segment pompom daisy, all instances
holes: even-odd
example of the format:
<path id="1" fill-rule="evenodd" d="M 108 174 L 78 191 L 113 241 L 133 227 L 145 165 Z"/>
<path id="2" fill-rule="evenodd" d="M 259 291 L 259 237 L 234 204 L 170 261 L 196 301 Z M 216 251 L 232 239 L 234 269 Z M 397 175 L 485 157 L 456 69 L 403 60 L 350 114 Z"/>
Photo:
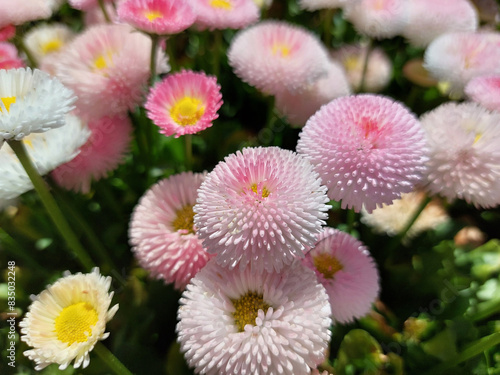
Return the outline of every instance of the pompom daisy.
<path id="1" fill-rule="evenodd" d="M 20 25 L 28 21 L 30 21 L 48 18 L 51 16 L 52 12 L 49 1 L 45 0 L 15 1 L 9 0 L 0 0 L 0 28 L 7 26 L 11 24 L 16 25 Z"/>
<path id="2" fill-rule="evenodd" d="M 76 99 L 72 91 L 64 86 L 60 81 L 37 69 L 32 71 L 29 67 L 9 70 L 0 70 L 0 148 L 4 140 L 20 140 L 31 133 L 38 132 L 44 132 L 64 125 L 67 113 L 74 108 L 72 105 Z"/>
<path id="3" fill-rule="evenodd" d="M 70 43 L 66 47 L 58 56 L 58 60 L 54 64 L 55 75 L 66 85 L 74 90 L 78 97 L 76 104 L 79 114 L 87 119 L 94 119 L 106 116 L 121 115 L 141 103 L 150 73 L 150 61 L 151 39 L 146 35 L 136 32 L 127 25 L 98 25 L 87 29 Z M 159 51 L 157 63 L 157 72 L 161 73 L 167 70 L 164 54 Z"/>
<path id="4" fill-rule="evenodd" d="M 26 47 L 39 64 L 43 61 L 46 56 L 59 52 L 74 36 L 73 32 L 66 24 L 41 24 L 34 27 L 27 32 L 24 37 L 24 43 Z"/>
<path id="5" fill-rule="evenodd" d="M 0 27 L 0 41 L 7 41 L 11 39 L 15 36 L 16 32 L 16 28 L 14 25 L 10 24 L 3 27 Z"/>
<path id="6" fill-rule="evenodd" d="M 442 0 L 438 1 L 430 0 L 405 0 L 408 2 L 409 12 L 408 11 L 409 18 L 402 34 L 408 39 L 410 43 L 416 46 L 423 47 L 427 46 L 434 39 L 443 34 L 451 32 L 472 32 L 476 30 L 478 26 L 478 15 L 476 10 L 469 0 Z"/>
<path id="7" fill-rule="evenodd" d="M 235 29 L 240 29 L 248 26 L 258 21 L 260 13 L 260 10 L 253 0 L 191 0 L 193 8 L 196 14 L 196 19 L 195 23 L 199 28 L 212 30 L 217 29 L 224 29 L 228 28 Z"/>
<path id="8" fill-rule="evenodd" d="M 194 208 L 195 216 L 195 224 L 203 244 L 210 253 L 217 253 L 216 261 L 225 267 L 245 269 L 247 265 L 257 271 L 266 270 L 270 272 L 274 269 L 279 272 L 285 264 L 290 264 L 295 257 L 303 257 L 306 247 L 312 245 L 327 216 L 326 211 L 331 207 L 327 205 L 326 189 L 308 161 L 291 151 L 273 147 L 245 148 L 228 156 L 210 172 L 198 191 L 197 203 Z"/>
<path id="9" fill-rule="evenodd" d="M 84 144 L 90 135 L 89 131 L 79 118 L 73 115 L 67 115 L 65 121 L 65 125 L 59 128 L 43 133 L 34 133 L 27 136 L 22 140 L 35 167 L 40 175 L 45 175 L 60 165 L 73 159 L 78 153 L 79 148 Z M 2 177 L 0 180 L 0 199 L 10 199 L 16 197 L 33 188 L 32 182 L 26 173 L 20 162 L 8 144 L 5 144 L 0 151 L 0 174 Z"/>
<path id="10" fill-rule="evenodd" d="M 327 187 L 330 199 L 342 201 L 341 208 L 352 208 L 358 213 L 363 206 L 369 213 L 384 203 L 389 204 L 403 193 L 412 191 L 415 184 L 421 181 L 425 160 L 425 138 L 420 123 L 410 111 L 401 104 L 386 97 L 368 94 L 338 98 L 322 107 L 317 113 L 310 118 L 302 130 L 297 146 L 297 151 L 309 159 Z"/>
<path id="11" fill-rule="evenodd" d="M 358 32 L 370 37 L 380 39 L 394 37 L 402 32 L 408 21 L 409 12 L 408 5 L 408 0 L 359 0 L 355 1 L 350 1 L 344 8 L 346 19 L 352 22 Z"/>
<path id="12" fill-rule="evenodd" d="M 105 117 L 88 123 L 88 128 L 92 132 L 87 142 L 80 148 L 79 153 L 74 159 L 58 167 L 52 172 L 52 176 L 59 185 L 65 188 L 76 192 L 87 193 L 90 191 L 91 182 L 105 177 L 123 161 L 124 157 L 128 150 L 132 139 L 133 128 L 128 116 L 116 116 L 112 117 Z"/>
<path id="13" fill-rule="evenodd" d="M 187 134 L 194 134 L 212 126 L 212 122 L 219 117 L 217 113 L 223 102 L 216 76 L 207 76 L 204 72 L 182 71 L 177 73 L 169 75 L 151 89 L 145 105 L 148 117 L 160 128 L 160 133 L 169 136 L 173 135 L 177 137 Z"/>
<path id="14" fill-rule="evenodd" d="M 6 70 L 20 68 L 25 67 L 23 60 L 19 58 L 17 48 L 13 44 L 6 42 L 0 42 L 0 69 L 4 69 Z"/>
<path id="15" fill-rule="evenodd" d="M 441 195 L 451 200 L 456 198 L 463 199 L 479 208 L 493 207 L 500 204 L 500 150 L 498 146 L 500 142 L 500 114 L 491 112 L 475 103 L 446 103 L 422 116 L 421 121 L 425 131 L 430 149 L 427 178 L 428 188 L 432 193 Z"/>
<path id="16" fill-rule="evenodd" d="M 305 89 L 327 73 L 329 62 L 328 54 L 317 37 L 306 29 L 281 21 L 263 21 L 238 33 L 232 40 L 228 53 L 229 63 L 238 77 L 247 83 L 266 93 L 275 95 L 283 91 L 294 92 Z"/>
<path id="17" fill-rule="evenodd" d="M 167 0 L 126 0 L 118 3 L 117 13 L 121 21 L 125 22 L 138 29 L 151 34 L 165 35 L 176 34 L 188 28 L 194 23 L 196 16 L 191 6 L 189 1 Z"/>
<path id="18" fill-rule="evenodd" d="M 150 272 L 152 276 L 163 280 L 167 283 L 175 283 L 175 288 L 182 290 L 196 273 L 204 267 L 210 257 L 203 247 L 193 222 L 194 213 L 193 206 L 196 202 L 197 190 L 205 178 L 205 174 L 188 172 L 184 172 L 162 180 L 149 189 L 144 195 L 134 210 L 130 224 L 129 236 L 133 251 L 141 266 Z"/>
<path id="19" fill-rule="evenodd" d="M 491 110 L 500 111 L 500 75 L 496 75 L 492 76 L 481 76 L 473 79 L 466 85 L 465 90 L 466 95 L 472 100 Z"/>
<path id="20" fill-rule="evenodd" d="M 78 273 L 73 275 L 68 272 L 64 276 L 35 297 L 25 317 L 19 324 L 22 333 L 21 340 L 33 348 L 24 352 L 25 355 L 36 363 L 35 370 L 40 370 L 53 363 L 58 364 L 60 370 L 66 369 L 74 359 L 74 368 L 87 367 L 90 361 L 89 355 L 98 341 L 106 339 L 109 335 L 105 330 L 106 323 L 112 319 L 118 309 L 118 304 L 110 308 L 113 292 L 109 292 L 111 278 L 100 275 L 98 268 L 94 268 L 92 272 L 87 274 Z"/>
<path id="21" fill-rule="evenodd" d="M 368 250 L 363 243 L 346 233 L 329 227 L 324 232 L 316 246 L 308 252 L 303 261 L 307 266 L 315 271 L 318 279 L 325 288 L 331 305 L 333 321 L 341 323 L 348 323 L 365 315 L 370 311 L 373 303 L 378 296 L 379 290 L 379 275 L 375 264 Z"/>
<path id="22" fill-rule="evenodd" d="M 284 268 L 281 273 L 272 272 L 254 273 L 247 269 L 243 271 L 223 269 L 215 261 L 210 261 L 191 281 L 180 300 L 177 329 L 179 342 L 189 365 L 195 368 L 195 372 L 209 375 L 240 374 L 282 374 L 309 375 L 311 370 L 324 360 L 330 337 L 330 308 L 325 290 L 318 282 L 314 273 L 298 261 Z"/>

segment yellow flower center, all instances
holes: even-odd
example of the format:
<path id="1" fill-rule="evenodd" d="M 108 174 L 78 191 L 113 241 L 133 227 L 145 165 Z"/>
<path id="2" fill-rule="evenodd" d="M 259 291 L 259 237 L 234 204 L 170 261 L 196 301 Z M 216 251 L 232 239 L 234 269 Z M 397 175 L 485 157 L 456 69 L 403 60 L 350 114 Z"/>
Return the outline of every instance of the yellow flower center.
<path id="1" fill-rule="evenodd" d="M 346 70 L 350 71 L 354 71 L 358 69 L 360 64 L 360 60 L 358 57 L 354 56 L 349 56 L 351 57 L 347 57 L 344 61 L 344 66 Z"/>
<path id="2" fill-rule="evenodd" d="M 475 138 L 473 144 L 473 145 L 477 143 L 482 137 L 482 134 L 480 133 L 476 133 Z"/>
<path id="3" fill-rule="evenodd" d="M 176 212 L 176 217 L 172 223 L 172 227 L 177 231 L 182 230 L 188 232 L 184 234 L 190 233 L 193 234 L 195 233 L 193 226 L 194 226 L 194 215 L 193 206 L 187 205 L 182 208 Z"/>
<path id="4" fill-rule="evenodd" d="M 186 96 L 176 102 L 169 112 L 173 120 L 178 124 L 182 126 L 190 126 L 196 124 L 202 116 L 204 114 L 205 108 L 202 104 L 202 101 L 196 98 L 188 96 Z"/>
<path id="5" fill-rule="evenodd" d="M 262 190 L 262 198 L 264 198 L 268 197 L 270 193 L 268 189 L 265 187 L 263 187 Z M 256 183 L 255 183 L 251 185 L 251 190 L 256 194 L 258 194 L 258 187 Z"/>
<path id="6" fill-rule="evenodd" d="M 272 48 L 272 53 L 274 56 L 278 56 L 283 58 L 287 58 L 290 55 L 291 49 L 290 47 L 284 44 L 279 43 L 275 43 Z"/>
<path id="7" fill-rule="evenodd" d="M 210 3 L 211 6 L 215 8 L 225 9 L 226 10 L 230 10 L 232 7 L 231 2 L 228 0 L 211 0 Z"/>
<path id="8" fill-rule="evenodd" d="M 98 315 L 93 306 L 86 302 L 80 302 L 64 308 L 55 320 L 55 331 L 59 340 L 70 345 L 76 342 L 84 342 L 88 340 L 92 333 L 91 327 L 95 325 L 98 321 Z"/>
<path id="9" fill-rule="evenodd" d="M 163 13 L 160 12 L 155 10 L 147 10 L 144 12 L 144 16 L 151 22 L 159 18 L 163 18 Z"/>
<path id="10" fill-rule="evenodd" d="M 108 67 L 113 65 L 113 58 L 112 60 L 113 55 L 112 51 L 107 51 L 102 54 L 98 56 L 94 59 L 93 64 L 94 70 L 102 70 Z"/>
<path id="11" fill-rule="evenodd" d="M 58 51 L 62 46 L 62 41 L 59 39 L 53 39 L 41 45 L 41 51 L 43 55 L 45 55 Z"/>
<path id="12" fill-rule="evenodd" d="M 248 292 L 236 300 L 231 300 L 232 303 L 235 309 L 233 316 L 235 324 L 238 328 L 238 332 L 243 332 L 245 325 L 250 324 L 255 326 L 255 319 L 257 318 L 259 310 L 263 310 L 265 314 L 270 306 L 264 302 L 263 295 L 255 292 Z"/>
<path id="13" fill-rule="evenodd" d="M 343 269 L 342 265 L 337 258 L 327 253 L 320 253 L 320 254 L 313 256 L 313 263 L 316 269 L 327 279 L 332 279 L 335 273 Z"/>
<path id="14" fill-rule="evenodd" d="M 15 96 L 13 97 L 4 97 L 0 98 L 8 113 L 10 110 L 10 105 L 16 102 L 16 98 Z M 0 106 L 0 113 L 3 113 L 2 106 Z"/>

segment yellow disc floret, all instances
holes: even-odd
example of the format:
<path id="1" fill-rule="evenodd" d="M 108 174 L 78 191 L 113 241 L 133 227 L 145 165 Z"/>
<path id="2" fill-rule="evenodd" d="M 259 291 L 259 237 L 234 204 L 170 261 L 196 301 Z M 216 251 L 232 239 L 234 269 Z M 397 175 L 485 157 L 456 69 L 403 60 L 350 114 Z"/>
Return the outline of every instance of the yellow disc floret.
<path id="1" fill-rule="evenodd" d="M 80 343 L 88 340 L 92 333 L 92 328 L 98 321 L 98 314 L 91 304 L 84 302 L 80 302 L 64 308 L 55 320 L 55 331 L 59 340 L 70 345 L 76 342 Z"/>
<path id="2" fill-rule="evenodd" d="M 61 40 L 59 39 L 52 39 L 41 45 L 41 51 L 43 55 L 46 55 L 57 51 L 61 48 L 63 44 Z"/>
<path id="3" fill-rule="evenodd" d="M 262 198 L 264 198 L 268 197 L 270 193 L 268 189 L 265 187 L 263 187 L 262 190 Z M 256 194 L 258 194 L 258 187 L 255 183 L 251 185 L 251 190 Z"/>
<path id="4" fill-rule="evenodd" d="M 278 43 L 277 43 L 273 45 L 272 50 L 272 54 L 275 56 L 277 56 L 285 58 L 289 56 L 290 55 L 291 49 L 290 47 L 284 44 Z"/>
<path id="5" fill-rule="evenodd" d="M 343 269 L 343 267 L 336 257 L 327 253 L 321 253 L 313 256 L 313 261 L 314 265 L 319 272 L 327 279 L 332 279 L 335 273 Z"/>
<path id="6" fill-rule="evenodd" d="M 215 8 L 219 8 L 227 10 L 230 10 L 232 7 L 231 2 L 228 0 L 211 0 L 210 3 L 211 6 Z"/>
<path id="7" fill-rule="evenodd" d="M 148 19 L 148 21 L 152 22 L 159 18 L 163 18 L 163 13 L 160 12 L 155 10 L 148 10 L 144 12 L 144 16 Z"/>
<path id="8" fill-rule="evenodd" d="M 173 120 L 178 124 L 182 126 L 188 126 L 196 124 L 203 115 L 205 110 L 202 101 L 196 98 L 188 96 L 186 96 L 181 99 L 177 101 L 170 111 L 170 114 Z"/>
<path id="9" fill-rule="evenodd" d="M 188 233 L 194 234 L 194 213 L 192 205 L 187 205 L 182 208 L 176 212 L 176 216 L 172 223 L 172 227 L 177 231 L 182 230 Z"/>
<path id="10" fill-rule="evenodd" d="M 16 98 L 15 96 L 13 97 L 2 97 L 1 100 L 7 111 L 8 113 L 10 110 L 10 105 L 16 102 Z M 0 107 L 0 113 L 2 113 L 3 112 L 2 107 L 1 105 Z"/>
<path id="11" fill-rule="evenodd" d="M 238 328 L 238 332 L 244 332 L 244 327 L 248 324 L 255 325 L 255 319 L 257 318 L 259 310 L 263 310 L 265 314 L 270 306 L 264 302 L 263 295 L 255 292 L 248 292 L 236 300 L 231 300 L 232 303 L 235 309 L 233 316 L 235 324 Z"/>

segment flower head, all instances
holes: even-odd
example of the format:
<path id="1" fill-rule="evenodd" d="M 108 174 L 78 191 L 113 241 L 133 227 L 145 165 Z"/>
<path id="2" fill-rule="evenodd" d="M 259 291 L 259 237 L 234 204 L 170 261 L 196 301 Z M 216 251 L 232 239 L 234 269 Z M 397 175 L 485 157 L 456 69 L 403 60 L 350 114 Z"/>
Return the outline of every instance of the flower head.
<path id="1" fill-rule="evenodd" d="M 58 167 L 52 172 L 52 176 L 59 185 L 67 189 L 74 190 L 75 192 L 88 193 L 90 189 L 91 182 L 106 177 L 109 172 L 117 168 L 123 160 L 132 139 L 133 128 L 128 116 L 115 116 L 113 117 L 106 117 L 88 122 L 88 127 L 91 132 L 89 139 L 80 149 L 78 155 L 70 161 Z"/>
<path id="2" fill-rule="evenodd" d="M 228 51 L 229 63 L 239 77 L 247 83 L 266 93 L 275 95 L 283 91 L 294 92 L 305 89 L 327 73 L 329 61 L 327 52 L 315 35 L 303 28 L 281 21 L 263 21 L 238 33 L 234 38 Z"/>
<path id="3" fill-rule="evenodd" d="M 204 267 L 211 256 L 205 251 L 199 238 L 193 220 L 194 215 L 193 207 L 196 202 L 196 196 L 197 190 L 205 178 L 205 174 L 188 172 L 184 172 L 162 180 L 147 191 L 135 208 L 130 224 L 129 235 L 132 249 L 140 264 L 150 272 L 152 276 L 163 280 L 167 283 L 175 283 L 175 287 L 182 290 L 196 273 Z"/>
<path id="4" fill-rule="evenodd" d="M 421 180 L 425 161 L 425 138 L 419 122 L 406 107 L 386 97 L 368 94 L 338 98 L 324 106 L 310 118 L 302 130 L 297 146 L 297 151 L 309 159 L 328 188 L 328 196 L 332 199 L 342 202 L 342 208 L 353 208 L 357 213 L 363 207 L 369 212 L 384 203 L 389 204 L 403 193 L 412 191 L 415 184 Z"/>
<path id="5" fill-rule="evenodd" d="M 211 29 L 209 30 L 230 28 L 233 29 L 240 29 L 248 26 L 258 21 L 259 17 L 260 11 L 256 3 L 252 0 L 192 0 L 192 4 L 196 14 L 196 18 L 195 25 L 202 29 Z"/>
<path id="6" fill-rule="evenodd" d="M 194 134 L 212 126 L 212 122 L 218 117 L 217 112 L 223 103 L 220 89 L 215 76 L 208 76 L 202 72 L 183 71 L 169 75 L 151 89 L 145 105 L 148 117 L 160 128 L 160 133 L 170 136 L 178 137 L 185 134 Z"/>
<path id="7" fill-rule="evenodd" d="M 474 78 L 466 85 L 465 90 L 466 95 L 472 100 L 480 104 L 488 109 L 500 112 L 500 75 L 495 75 L 493 76 L 482 76 Z"/>
<path id="8" fill-rule="evenodd" d="M 16 47 L 12 44 L 8 42 L 4 42 L 0 41 L 0 69 L 4 69 L 6 70 L 20 68 L 24 67 L 25 65 L 22 59 L 18 56 L 18 52 Z"/>
<path id="9" fill-rule="evenodd" d="M 52 12 L 49 1 L 43 0 L 17 1 L 7 0 L 0 0 L 0 29 L 11 24 L 15 25 L 19 25 L 24 23 L 30 21 L 48 18 L 51 16 Z"/>
<path id="10" fill-rule="evenodd" d="M 99 269 L 94 268 L 92 272 L 87 274 L 78 273 L 73 275 L 68 273 L 35 297 L 25 317 L 20 323 L 22 336 L 21 340 L 33 348 L 23 353 L 37 364 L 35 370 L 40 370 L 52 363 L 58 363 L 60 370 L 64 370 L 74 359 L 74 368 L 87 367 L 90 361 L 89 354 L 93 349 L 97 341 L 106 339 L 110 334 L 105 332 L 105 325 L 114 315 L 118 309 L 118 305 L 110 306 L 113 294 L 108 292 L 111 284 L 111 278 L 100 276 Z"/>
<path id="11" fill-rule="evenodd" d="M 94 7 L 98 7 L 98 0 L 68 0 L 69 5 L 74 8 L 79 10 L 86 11 Z M 114 0 L 102 0 L 105 2 L 111 2 Z"/>
<path id="12" fill-rule="evenodd" d="M 332 317 L 335 322 L 347 323 L 366 315 L 371 309 L 372 304 L 377 297 L 380 289 L 378 272 L 375 264 L 368 250 L 364 244 L 347 233 L 331 228 L 326 228 L 315 247 L 308 252 L 303 263 L 315 271 L 318 279 L 325 288 L 329 297 L 332 311 Z"/>
<path id="13" fill-rule="evenodd" d="M 256 270 L 279 271 L 283 266 L 292 262 L 295 257 L 303 257 L 306 247 L 312 245 L 326 218 L 327 205 L 326 188 L 320 184 L 320 180 L 308 161 L 291 151 L 273 147 L 244 149 L 228 156 L 210 172 L 198 191 L 197 203 L 194 208 L 196 226 L 205 246 L 210 253 L 216 253 L 218 263 L 231 269 L 237 267 L 244 269 L 247 265 Z"/>
<path id="14" fill-rule="evenodd" d="M 37 26 L 36 26 L 29 30 L 24 37 L 24 43 L 26 47 L 39 64 L 49 55 L 59 52 L 74 36 L 73 32 L 66 24 L 42 24 Z"/>
<path id="15" fill-rule="evenodd" d="M 119 3 L 117 10 L 118 15 L 121 20 L 140 30 L 144 31 L 151 34 L 164 35 L 176 34 L 188 28 L 194 23 L 196 16 L 191 6 L 189 1 L 167 0 L 126 0 Z"/>
<path id="16" fill-rule="evenodd" d="M 281 273 L 274 272 L 254 273 L 247 268 L 244 272 L 237 269 L 231 270 L 222 268 L 211 260 L 192 280 L 180 300 L 177 329 L 179 342 L 187 360 L 197 373 L 216 374 L 282 374 L 307 375 L 323 361 L 330 337 L 330 308 L 325 290 L 317 281 L 313 272 L 297 261 L 284 268 Z"/>
<path id="17" fill-rule="evenodd" d="M 73 109 L 72 105 L 76 99 L 72 91 L 64 86 L 58 79 L 51 77 L 46 73 L 36 69 L 32 71 L 29 67 L 9 70 L 0 70 L 0 147 L 4 140 L 20 140 L 31 133 L 42 132 L 65 125 L 66 114 Z"/>
<path id="18" fill-rule="evenodd" d="M 449 102 L 442 105 L 422 116 L 421 121 L 426 134 L 430 150 L 427 177 L 428 189 L 435 194 L 439 194 L 451 200 L 458 198 L 473 204 L 477 207 L 492 207 L 500 204 L 500 151 L 498 147 L 500 140 L 500 114 L 491 112 L 475 103 L 467 103 L 457 104 Z"/>
<path id="19" fill-rule="evenodd" d="M 16 28 L 14 25 L 10 24 L 0 28 L 0 41 L 7 41 L 14 37 L 16 33 Z"/>

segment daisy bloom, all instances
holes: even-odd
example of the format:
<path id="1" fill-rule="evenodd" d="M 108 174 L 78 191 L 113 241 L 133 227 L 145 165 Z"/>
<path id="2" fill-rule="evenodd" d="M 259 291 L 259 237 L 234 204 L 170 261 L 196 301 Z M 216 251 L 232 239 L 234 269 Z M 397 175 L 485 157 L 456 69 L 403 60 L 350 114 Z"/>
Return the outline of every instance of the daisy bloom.
<path id="1" fill-rule="evenodd" d="M 402 34 L 408 39 L 411 44 L 420 47 L 425 47 L 436 38 L 443 34 L 453 32 L 472 32 L 476 30 L 478 26 L 478 15 L 476 10 L 469 0 L 442 0 L 438 1 L 430 0 L 407 0 L 409 9 L 409 18 Z"/>
<path id="2" fill-rule="evenodd" d="M 36 20 L 48 18 L 51 16 L 52 12 L 49 1 L 45 0 L 16 1 L 8 0 L 0 0 L 0 28 L 13 24 L 14 25 L 20 25 L 26 22 Z"/>
<path id="3" fill-rule="evenodd" d="M 284 268 L 281 273 L 274 272 L 253 273 L 248 268 L 244 271 L 223 269 L 216 262 L 210 261 L 191 281 L 180 300 L 177 329 L 179 342 L 189 365 L 195 368 L 195 372 L 209 375 L 242 374 L 281 374 L 310 375 L 311 368 L 315 368 L 324 360 L 330 337 L 330 308 L 325 290 L 318 282 L 314 273 L 298 261 Z"/>
<path id="4" fill-rule="evenodd" d="M 73 115 L 67 115 L 65 121 L 65 125 L 59 128 L 43 133 L 34 133 L 27 136 L 22 139 L 28 153 L 35 167 L 40 175 L 45 175 L 60 165 L 72 160 L 78 153 L 81 146 L 86 142 L 90 135 L 88 128 L 82 122 L 79 118 Z M 8 144 L 5 144 L 0 151 L 0 175 L 3 177 L 0 180 L 0 199 L 11 199 L 16 197 L 33 188 L 32 182 L 26 173 L 20 162 Z"/>
<path id="5" fill-rule="evenodd" d="M 449 102 L 442 105 L 422 116 L 421 121 L 426 134 L 430 150 L 428 165 L 427 182 L 427 189 L 434 194 L 439 194 L 451 200 L 458 198 L 463 199 L 479 208 L 485 208 L 497 206 L 500 202 L 500 150 L 498 146 L 500 142 L 500 113 L 491 112 L 475 103 L 466 103 L 457 104 Z"/>
<path id="6" fill-rule="evenodd" d="M 201 29 L 210 29 L 208 30 L 232 28 L 233 29 L 241 29 L 250 25 L 258 21 L 260 14 L 259 6 L 252 0 L 191 0 L 191 2 L 196 14 L 196 19 L 195 24 Z"/>
<path id="7" fill-rule="evenodd" d="M 146 35 L 136 32 L 127 25 L 118 25 L 99 25 L 91 27 L 78 36 L 58 55 L 58 59 L 54 63 L 54 73 L 64 84 L 73 89 L 78 97 L 76 104 L 79 114 L 87 119 L 94 119 L 106 116 L 120 115 L 132 109 L 141 102 L 147 86 L 147 82 L 150 75 L 150 61 L 151 39 Z M 157 70 L 160 74 L 168 69 L 163 52 L 158 51 Z"/>
<path id="8" fill-rule="evenodd" d="M 58 24 L 41 24 L 34 27 L 27 32 L 24 37 L 24 42 L 25 46 L 36 60 L 40 64 L 46 56 L 59 52 L 74 36 L 73 32 L 66 24 Z"/>
<path id="9" fill-rule="evenodd" d="M 197 191 L 207 174 L 184 172 L 162 180 L 148 190 L 135 208 L 130 223 L 129 236 L 132 249 L 141 266 L 150 272 L 153 277 L 163 280 L 167 283 L 175 283 L 175 289 L 183 290 L 194 275 L 203 268 L 211 256 L 205 250 L 194 226 L 194 216 L 193 207 L 196 202 Z"/>
<path id="10" fill-rule="evenodd" d="M 392 77 L 393 66 L 391 61 L 385 52 L 380 47 L 375 47 L 369 50 L 367 45 L 346 45 L 333 52 L 331 56 L 340 61 L 344 68 L 349 82 L 354 91 L 372 92 L 373 93 L 381 91 L 388 85 Z M 363 88 L 360 87 L 363 74 L 364 64 L 368 53 L 369 53 L 366 73 Z"/>
<path id="11" fill-rule="evenodd" d="M 74 108 L 72 105 L 76 99 L 72 91 L 64 86 L 60 81 L 37 69 L 33 70 L 29 68 L 20 68 L 8 70 L 0 70 L 0 148 L 4 140 L 20 140 L 31 133 L 38 132 L 44 132 L 64 125 L 67 113 Z"/>
<path id="12" fill-rule="evenodd" d="M 275 95 L 283 91 L 293 92 L 305 89 L 327 74 L 329 63 L 327 51 L 316 36 L 304 28 L 280 21 L 270 21 L 261 22 L 240 32 L 233 38 L 228 53 L 229 63 L 237 76 L 247 83 L 268 94 Z"/>
<path id="13" fill-rule="evenodd" d="M 118 4 L 117 13 L 121 21 L 125 22 L 138 29 L 151 34 L 165 35 L 176 34 L 188 28 L 194 23 L 196 16 L 189 2 L 188 1 L 168 0 L 125 0 Z"/>
<path id="14" fill-rule="evenodd" d="M 354 0 L 299 0 L 299 6 L 304 9 L 311 11 L 322 9 L 341 8 L 345 5 L 350 1 L 356 1 Z"/>
<path id="15" fill-rule="evenodd" d="M 212 126 L 212 122 L 218 118 L 218 111 L 223 102 L 216 76 L 207 76 L 204 72 L 183 71 L 169 75 L 151 89 L 145 104 L 147 115 L 160 129 L 160 133 L 169 136 L 173 135 L 177 137 L 187 134 L 194 134 Z"/>
<path id="16" fill-rule="evenodd" d="M 318 279 L 325 288 L 329 297 L 334 322 L 347 323 L 364 316 L 370 311 L 372 305 L 379 293 L 379 275 L 375 264 L 368 250 L 363 243 L 346 233 L 329 227 L 323 234 L 321 239 L 312 250 L 307 253 L 303 263 L 315 271 Z"/>
<path id="17" fill-rule="evenodd" d="M 464 32 L 462 33 L 450 33 L 444 34 L 432 41 L 425 51 L 424 60 L 425 62 L 424 66 L 431 74 L 435 78 L 448 86 L 447 90 L 452 96 L 461 97 L 465 86 L 471 79 L 479 76 L 500 74 L 500 47 L 500 33 L 496 32 L 482 32 L 480 33 Z"/>
<path id="18" fill-rule="evenodd" d="M 124 160 L 125 155 L 128 151 L 132 139 L 133 127 L 128 116 L 120 115 L 122 116 L 106 117 L 92 121 L 87 124 L 91 134 L 87 142 L 80 148 L 77 156 L 70 161 L 58 167 L 52 172 L 52 176 L 59 185 L 69 190 L 82 193 L 86 193 L 90 192 L 91 181 L 96 181 L 107 176 L 112 171 L 116 169 Z"/>
<path id="19" fill-rule="evenodd" d="M 36 363 L 35 370 L 40 370 L 53 363 L 58 363 L 60 371 L 66 369 L 74 359 L 74 368 L 87 367 L 90 361 L 89 355 L 98 341 L 106 339 L 109 335 L 105 330 L 106 323 L 112 319 L 118 309 L 118 303 L 110 308 L 113 292 L 109 292 L 112 278 L 100 275 L 98 268 L 94 268 L 91 273 L 86 274 L 78 273 L 73 275 L 68 272 L 53 284 L 49 286 L 37 296 L 33 296 L 33 301 L 24 319 L 20 322 L 21 332 L 21 339 L 34 349 L 24 351 L 24 355 Z"/>
<path id="20" fill-rule="evenodd" d="M 408 6 L 408 0 L 358 0 L 349 2 L 344 8 L 345 13 L 345 18 L 351 22 L 359 33 L 377 39 L 391 38 L 401 33 L 408 22 L 409 11 Z"/>
<path id="21" fill-rule="evenodd" d="M 385 205 L 376 209 L 371 214 L 362 209 L 361 221 L 372 228 L 375 232 L 388 234 L 390 237 L 398 234 L 405 228 L 409 221 L 414 215 L 425 198 L 425 193 L 416 191 L 406 194 L 402 194 L 401 198 L 395 200 L 389 205 Z M 439 200 L 435 199 L 427 204 L 423 211 L 419 215 L 417 219 L 413 224 L 403 240 L 407 241 L 422 232 L 433 229 L 450 219 Z"/>
<path id="22" fill-rule="evenodd" d="M 474 78 L 466 85 L 465 90 L 466 95 L 472 100 L 480 104 L 484 107 L 491 110 L 500 111 L 500 75 L 496 75 L 492 76 L 482 76 Z"/>
<path id="23" fill-rule="evenodd" d="M 107 24 L 109 23 L 106 19 L 102 9 L 97 2 L 94 4 L 84 12 L 84 23 L 87 28 L 94 25 L 103 24 Z M 116 8 L 113 2 L 104 2 L 104 6 L 106 13 L 110 19 L 111 23 L 120 23 L 119 17 L 118 17 Z"/>
<path id="24" fill-rule="evenodd" d="M 25 67 L 23 60 L 19 58 L 17 48 L 12 44 L 8 42 L 4 42 L 0 41 L 0 69 L 4 69 L 6 70 L 20 68 Z"/>
<path id="25" fill-rule="evenodd" d="M 350 86 L 343 68 L 338 62 L 330 61 L 328 68 L 327 75 L 319 79 L 310 87 L 305 90 L 296 93 L 292 93 L 285 91 L 277 94 L 275 104 L 278 111 L 285 116 L 290 125 L 296 127 L 300 127 L 304 126 L 307 120 L 323 105 L 338 97 L 351 94 Z"/>
<path id="26" fill-rule="evenodd" d="M 421 179 L 425 161 L 425 137 L 419 122 L 407 108 L 387 97 L 369 94 L 337 98 L 324 106 L 310 118 L 302 130 L 297 146 L 297 151 L 309 159 L 327 187 L 329 198 L 338 201 L 342 201 L 341 208 L 351 208 L 358 212 L 364 207 L 369 213 L 384 203 L 389 204 L 403 193 L 410 192 Z"/>
<path id="27" fill-rule="evenodd" d="M 266 270 L 270 272 L 274 269 L 278 272 L 297 257 L 303 257 L 306 247 L 313 244 L 327 216 L 326 211 L 330 208 L 327 204 L 326 190 L 309 162 L 294 152 L 276 147 L 243 148 L 244 149 L 228 156 L 210 172 L 198 191 L 197 203 L 194 208 L 196 225 L 199 235 L 208 251 L 217 254 L 216 261 L 225 267 L 243 269 L 248 265 L 257 271 Z"/>
<path id="28" fill-rule="evenodd" d="M 0 41 L 7 41 L 14 37 L 16 33 L 16 28 L 13 24 L 2 27 L 0 27 Z"/>

